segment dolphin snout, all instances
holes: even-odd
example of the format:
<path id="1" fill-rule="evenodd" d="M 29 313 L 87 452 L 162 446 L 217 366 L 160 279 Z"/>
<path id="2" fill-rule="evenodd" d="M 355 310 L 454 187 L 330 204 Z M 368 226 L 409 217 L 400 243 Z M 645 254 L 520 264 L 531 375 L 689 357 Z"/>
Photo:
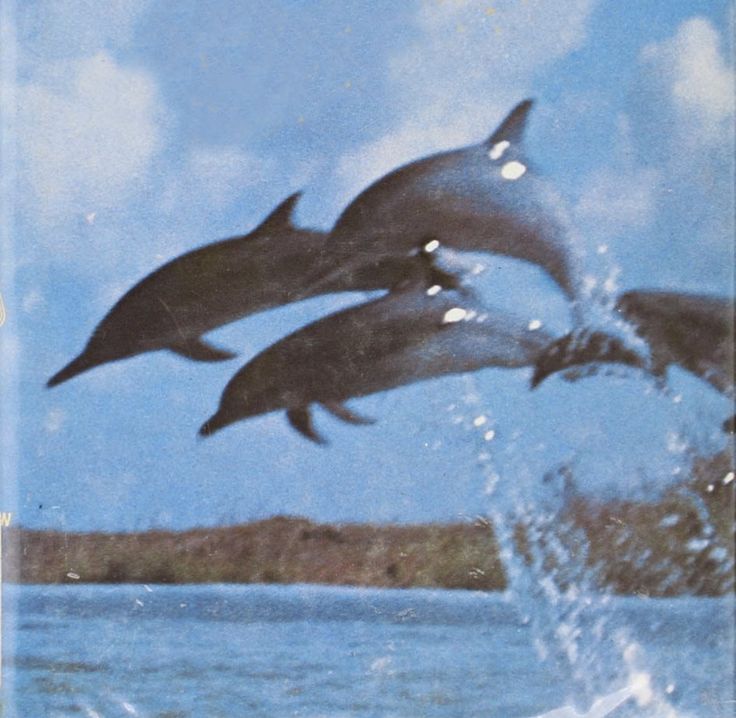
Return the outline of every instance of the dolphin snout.
<path id="1" fill-rule="evenodd" d="M 220 412 L 214 414 L 202 424 L 197 434 L 202 438 L 211 436 L 226 426 L 230 423 Z"/>

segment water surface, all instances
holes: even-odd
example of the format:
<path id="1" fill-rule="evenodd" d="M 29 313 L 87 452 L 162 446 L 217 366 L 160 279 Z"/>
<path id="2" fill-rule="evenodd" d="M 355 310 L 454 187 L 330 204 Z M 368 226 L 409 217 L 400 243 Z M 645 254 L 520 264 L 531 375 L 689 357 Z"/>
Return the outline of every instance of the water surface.
<path id="1" fill-rule="evenodd" d="M 553 663 L 540 661 L 529 625 L 504 595 L 458 591 L 363 589 L 309 586 L 216 585 L 190 586 L 8 586 L 5 598 L 8 627 L 6 631 L 5 708 L 7 717 L 76 716 L 146 716 L 165 718 L 196 716 L 326 716 L 532 717 L 566 704 L 571 696 Z M 733 674 L 731 604 L 728 599 L 663 599 L 607 598 L 608 636 L 613 637 L 619 624 L 636 637 L 656 690 L 666 694 L 679 715 L 726 718 L 733 715 L 731 684 Z M 611 715 L 638 715 L 633 700 Z"/>

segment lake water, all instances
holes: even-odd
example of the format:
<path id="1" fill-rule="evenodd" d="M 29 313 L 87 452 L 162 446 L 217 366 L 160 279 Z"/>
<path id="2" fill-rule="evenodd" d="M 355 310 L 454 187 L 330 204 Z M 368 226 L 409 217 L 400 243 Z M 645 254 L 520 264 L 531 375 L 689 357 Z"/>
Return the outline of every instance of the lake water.
<path id="1" fill-rule="evenodd" d="M 6 586 L 4 714 L 5 718 L 56 716 L 114 717 L 147 716 L 160 718 L 258 716 L 327 716 L 534 717 L 570 703 L 570 689 L 550 661 L 540 661 L 530 625 L 503 595 L 456 591 L 363 589 L 305 586 L 218 585 L 192 586 L 64 586 Z M 724 717 L 733 715 L 732 602 L 728 599 L 681 598 L 668 600 L 613 597 L 607 600 L 608 626 L 600 641 L 612 640 L 618 624 L 635 636 L 653 686 L 674 708 L 670 716 Z M 617 717 L 641 715 L 633 697 L 609 715 Z"/>

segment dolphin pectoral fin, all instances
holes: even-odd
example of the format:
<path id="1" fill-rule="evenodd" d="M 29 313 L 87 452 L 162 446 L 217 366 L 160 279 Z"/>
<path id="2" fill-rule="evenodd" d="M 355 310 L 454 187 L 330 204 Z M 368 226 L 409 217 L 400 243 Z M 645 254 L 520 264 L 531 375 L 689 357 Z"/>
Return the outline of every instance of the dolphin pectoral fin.
<path id="1" fill-rule="evenodd" d="M 491 148 L 498 143 L 505 141 L 511 144 L 519 144 L 523 137 L 528 116 L 533 104 L 533 100 L 529 99 L 525 99 L 516 106 L 507 116 L 485 143 Z"/>
<path id="2" fill-rule="evenodd" d="M 238 356 L 234 353 L 211 345 L 201 338 L 194 338 L 184 342 L 167 347 L 172 351 L 191 360 L 201 362 L 216 362 L 229 360 Z"/>
<path id="3" fill-rule="evenodd" d="M 267 234 L 293 230 L 295 226 L 293 222 L 293 215 L 295 207 L 302 195 L 301 191 L 294 193 L 280 203 L 261 223 L 254 231 L 260 233 Z"/>
<path id="4" fill-rule="evenodd" d="M 301 406 L 288 409 L 286 413 L 288 421 L 292 427 L 309 440 L 320 445 L 326 445 L 328 442 L 314 429 L 311 412 L 308 406 Z"/>
<path id="5" fill-rule="evenodd" d="M 334 416 L 347 423 L 355 425 L 371 425 L 377 422 L 374 418 L 361 415 L 348 408 L 345 404 L 338 402 L 321 402 L 322 406 L 330 413 Z"/>

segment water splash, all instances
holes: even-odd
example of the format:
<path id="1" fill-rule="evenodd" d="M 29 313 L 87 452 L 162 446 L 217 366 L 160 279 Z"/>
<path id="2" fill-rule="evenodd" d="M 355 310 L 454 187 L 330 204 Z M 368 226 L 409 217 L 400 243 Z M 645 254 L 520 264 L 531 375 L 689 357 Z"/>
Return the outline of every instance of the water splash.
<path id="1" fill-rule="evenodd" d="M 482 399 L 475 377 L 466 377 L 462 406 L 454 407 L 454 423 L 462 425 L 475 439 L 469 443 L 476 453 L 482 494 L 488 498 L 488 516 L 494 529 L 507 575 L 506 599 L 520 610 L 524 622 L 530 627 L 539 658 L 553 667 L 568 695 L 567 704 L 538 714 L 534 718 L 603 718 L 607 716 L 649 718 L 687 718 L 670 701 L 673 685 L 657 686 L 658 680 L 648 670 L 642 649 L 609 608 L 611 594 L 595 561 L 591 561 L 589 537 L 574 518 L 581 498 L 576 483 L 577 462 L 574 454 L 539 478 L 532 476 L 521 447 L 522 430 L 513 431 L 503 441 L 496 436 L 494 414 Z M 692 551 L 698 555 L 711 550 L 716 531 L 710 520 L 708 508 L 699 496 L 697 501 L 683 488 L 696 511 L 700 528 L 692 539 L 708 545 L 692 544 Z M 684 468 L 690 468 L 691 444 L 680 452 Z M 734 565 L 723 560 L 724 571 Z M 671 529 L 678 524 L 670 516 Z M 727 488 L 734 480 L 722 484 Z"/>

